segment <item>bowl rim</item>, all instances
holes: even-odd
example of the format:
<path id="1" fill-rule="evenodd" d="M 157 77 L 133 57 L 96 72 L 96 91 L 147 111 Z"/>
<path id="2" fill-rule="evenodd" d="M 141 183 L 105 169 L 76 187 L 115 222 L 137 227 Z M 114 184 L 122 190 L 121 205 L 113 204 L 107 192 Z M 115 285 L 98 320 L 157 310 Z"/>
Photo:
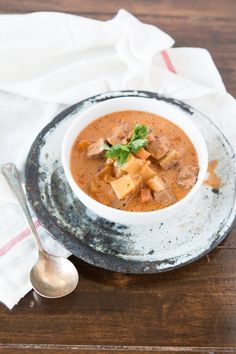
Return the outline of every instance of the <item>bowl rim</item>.
<path id="1" fill-rule="evenodd" d="M 109 103 L 114 100 L 121 100 L 129 98 L 133 100 L 141 99 L 150 100 L 150 97 L 131 96 L 127 96 L 117 97 L 111 98 L 107 101 L 98 102 L 94 105 L 88 107 L 81 111 L 74 119 L 68 127 L 65 132 L 62 144 L 61 153 L 62 164 L 65 172 L 66 177 L 73 190 L 76 195 L 81 201 L 84 204 L 88 207 L 85 203 L 83 199 L 87 200 L 90 205 L 93 204 L 94 208 L 101 210 L 102 208 L 102 214 L 111 213 L 115 216 L 119 217 L 129 217 L 136 218 L 134 217 L 157 216 L 163 216 L 168 212 L 172 212 L 190 200 L 202 184 L 207 171 L 208 157 L 208 153 L 206 143 L 200 131 L 193 123 L 189 121 L 189 123 L 194 130 L 197 131 L 202 141 L 203 146 L 202 147 L 205 151 L 205 158 L 201 167 L 199 164 L 199 170 L 198 177 L 201 171 L 202 172 L 202 176 L 195 184 L 187 194 L 183 198 L 169 206 L 159 209 L 151 211 L 127 211 L 111 207 L 99 202 L 90 196 L 76 183 L 74 179 L 68 162 L 66 156 L 65 152 L 67 143 L 67 139 L 71 133 L 74 127 L 81 118 L 81 116 L 88 114 L 91 110 L 95 110 L 98 105 L 106 105 L 108 101 Z M 77 130 L 76 138 L 84 128 L 100 117 L 95 117 L 97 118 L 92 119 L 79 130 Z M 171 122 L 184 131 L 197 151 L 196 146 L 189 135 L 186 132 L 179 124 Z M 71 144 L 69 156 L 70 156 L 72 147 L 75 141 L 75 138 Z M 82 194 L 83 198 L 82 198 L 77 194 Z M 166 117 L 162 117 L 165 119 L 171 121 Z M 148 112 L 146 109 L 144 112 Z M 124 107 L 124 111 L 126 110 Z M 116 112 L 115 110 L 112 112 Z M 158 111 L 156 114 L 158 115 Z M 165 102 L 167 104 L 169 103 Z"/>

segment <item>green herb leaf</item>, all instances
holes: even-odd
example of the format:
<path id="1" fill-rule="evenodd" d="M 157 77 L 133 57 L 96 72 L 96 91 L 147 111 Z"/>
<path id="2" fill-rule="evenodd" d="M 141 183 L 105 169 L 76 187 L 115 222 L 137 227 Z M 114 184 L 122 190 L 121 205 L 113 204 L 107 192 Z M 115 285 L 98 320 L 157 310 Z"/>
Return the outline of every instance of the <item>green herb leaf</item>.
<path id="1" fill-rule="evenodd" d="M 143 125 L 136 125 L 133 132 L 131 139 L 131 141 L 129 142 L 131 142 L 138 139 L 142 139 L 146 138 L 148 134 L 148 130 L 147 126 Z"/>
<path id="2" fill-rule="evenodd" d="M 104 144 L 104 148 L 106 151 L 105 156 L 109 158 L 112 158 L 117 159 L 119 165 L 122 166 L 127 160 L 130 154 L 131 153 L 135 153 L 137 152 L 144 146 L 149 142 L 146 138 L 148 134 L 148 128 L 144 125 L 136 125 L 133 132 L 131 139 L 129 143 L 125 145 L 123 144 L 116 144 L 112 146 L 107 145 L 109 144 Z"/>
<path id="3" fill-rule="evenodd" d="M 129 147 L 131 151 L 136 153 L 137 152 L 144 146 L 148 143 L 148 140 L 146 139 L 138 139 L 133 141 L 132 140 L 129 144 Z"/>
<path id="4" fill-rule="evenodd" d="M 130 152 L 128 151 L 122 151 L 122 153 L 120 153 L 120 154 L 117 161 L 118 161 L 118 165 L 121 166 L 125 164 L 129 156 Z"/>
<path id="5" fill-rule="evenodd" d="M 111 146 L 108 151 L 108 149 L 107 148 L 106 157 L 115 158 L 117 158 L 118 159 L 120 155 L 124 152 L 128 152 L 129 154 L 129 148 L 125 145 L 119 144 L 118 144 Z"/>

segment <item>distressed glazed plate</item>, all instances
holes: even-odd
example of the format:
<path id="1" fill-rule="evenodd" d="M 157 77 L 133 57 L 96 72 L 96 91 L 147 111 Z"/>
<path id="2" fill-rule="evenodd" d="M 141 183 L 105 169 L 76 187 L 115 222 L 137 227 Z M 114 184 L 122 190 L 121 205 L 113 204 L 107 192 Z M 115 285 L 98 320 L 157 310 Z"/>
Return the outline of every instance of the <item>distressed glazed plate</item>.
<path id="1" fill-rule="evenodd" d="M 39 220 L 52 236 L 61 243 L 76 256 L 93 265 L 115 271 L 129 273 L 154 273 L 171 270 L 192 262 L 198 259 L 212 250 L 226 237 L 232 227 L 236 215 L 235 156 L 231 147 L 225 137 L 211 121 L 198 111 L 182 102 L 153 93 L 142 91 L 121 91 L 101 94 L 78 103 L 70 107 L 61 113 L 41 131 L 32 146 L 28 156 L 25 169 L 26 189 L 29 200 Z M 202 185 L 199 191 L 187 205 L 184 209 L 176 213 L 175 217 L 161 222 L 143 226 L 126 226 L 113 223 L 99 217 L 84 206 L 73 194 L 66 180 L 60 159 L 62 139 L 66 129 L 79 112 L 99 102 L 116 97 L 123 97 L 126 96 L 144 97 L 152 99 L 162 100 L 176 106 L 186 114 L 200 130 L 207 143 L 209 160 L 218 159 L 217 173 L 222 179 L 223 187 L 218 191 Z"/>

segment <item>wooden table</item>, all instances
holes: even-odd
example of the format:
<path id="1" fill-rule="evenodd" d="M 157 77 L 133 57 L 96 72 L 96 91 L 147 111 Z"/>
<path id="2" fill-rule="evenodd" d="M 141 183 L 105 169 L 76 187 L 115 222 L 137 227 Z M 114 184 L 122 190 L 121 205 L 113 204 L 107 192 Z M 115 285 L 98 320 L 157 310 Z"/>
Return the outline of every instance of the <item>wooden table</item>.
<path id="1" fill-rule="evenodd" d="M 166 274 L 139 276 L 118 274 L 95 268 L 73 258 L 78 267 L 81 277 L 78 289 L 66 298 L 58 300 L 47 300 L 37 297 L 32 291 L 10 312 L 2 305 L 0 309 L 0 353 L 68 353 L 73 351 L 83 353 L 146 353 L 150 352 L 183 353 L 189 352 L 200 353 L 215 353 L 236 352 L 236 227 L 227 240 L 207 256 L 191 265 Z M 158 26 L 175 38 L 177 46 L 197 46 L 207 48 L 211 53 L 222 75 L 228 91 L 236 97 L 236 0 L 99 0 L 46 0 L 0 0 L 0 13 L 21 13 L 42 10 L 63 11 L 99 19 L 109 19 L 122 7 L 127 9 L 144 21 Z"/>

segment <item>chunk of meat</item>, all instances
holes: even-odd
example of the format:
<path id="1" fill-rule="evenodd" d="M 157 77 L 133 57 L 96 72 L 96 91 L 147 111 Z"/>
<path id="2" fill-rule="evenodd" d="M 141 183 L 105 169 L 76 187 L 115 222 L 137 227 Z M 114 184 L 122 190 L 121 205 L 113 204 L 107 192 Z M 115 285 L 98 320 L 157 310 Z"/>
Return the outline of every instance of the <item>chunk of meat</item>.
<path id="1" fill-rule="evenodd" d="M 107 140 L 110 145 L 112 145 L 121 144 L 123 139 L 119 138 L 119 136 L 117 135 L 113 135 L 109 137 L 108 136 Z"/>
<path id="2" fill-rule="evenodd" d="M 153 200 L 153 197 L 150 189 L 148 188 L 142 188 L 140 191 L 141 203 L 144 203 L 149 202 Z"/>
<path id="3" fill-rule="evenodd" d="M 177 164 L 178 160 L 180 157 L 180 153 L 176 150 L 172 149 L 174 150 L 170 150 L 164 157 L 160 159 L 159 163 L 161 167 L 165 170 L 168 170 L 175 166 Z"/>
<path id="4" fill-rule="evenodd" d="M 145 160 L 143 160 L 136 158 L 132 155 L 131 154 L 128 160 L 124 165 L 120 167 L 122 171 L 125 171 L 129 173 L 130 174 L 138 174 L 145 163 Z"/>
<path id="5" fill-rule="evenodd" d="M 156 139 L 156 138 L 153 133 L 150 132 L 147 137 L 149 143 L 151 143 L 155 141 Z"/>
<path id="6" fill-rule="evenodd" d="M 154 192 L 154 198 L 162 207 L 166 207 L 171 205 L 175 203 L 176 202 L 176 198 L 175 197 L 171 191 L 167 189 L 165 189 L 163 190 L 158 192 Z"/>
<path id="7" fill-rule="evenodd" d="M 151 154 L 146 150 L 143 148 L 142 148 L 136 153 L 135 154 L 136 156 L 141 159 L 144 160 L 148 159 Z"/>
<path id="8" fill-rule="evenodd" d="M 82 140 L 78 143 L 77 148 L 78 152 L 81 152 L 87 150 L 87 149 L 90 144 L 90 142 L 86 140 Z"/>
<path id="9" fill-rule="evenodd" d="M 154 171 L 149 167 L 149 163 L 147 162 L 149 162 L 148 160 L 141 169 L 140 171 L 140 175 L 142 176 L 144 182 L 148 180 L 156 175 L 155 171 Z"/>
<path id="10" fill-rule="evenodd" d="M 110 183 L 116 195 L 119 200 L 123 199 L 130 193 L 135 191 L 137 186 L 136 181 L 128 174 L 127 174 L 111 182 Z"/>
<path id="11" fill-rule="evenodd" d="M 195 166 L 184 166 L 180 171 L 176 181 L 178 186 L 182 187 L 186 189 L 190 188 L 196 183 L 199 170 L 199 167 Z"/>
<path id="12" fill-rule="evenodd" d="M 127 136 L 130 132 L 129 126 L 128 122 L 124 121 L 121 124 L 114 129 L 114 134 L 116 134 L 121 138 L 123 138 Z"/>
<path id="13" fill-rule="evenodd" d="M 146 181 L 146 183 L 148 186 L 149 187 L 155 192 L 159 192 L 165 189 L 166 187 L 165 183 L 164 182 L 160 177 L 156 175 L 156 176 L 153 177 Z"/>
<path id="14" fill-rule="evenodd" d="M 170 146 L 169 140 L 165 137 L 167 136 L 162 136 L 158 138 L 156 137 L 154 141 L 150 142 L 147 146 L 147 149 L 150 153 L 152 157 L 158 160 L 159 159 L 163 157 L 168 153 Z"/>
<path id="15" fill-rule="evenodd" d="M 127 142 L 128 137 L 130 132 L 129 131 L 128 123 L 126 122 L 123 123 L 114 129 L 113 133 L 109 138 L 108 136 L 107 140 L 111 145 L 120 144 L 126 144 Z"/>
<path id="16" fill-rule="evenodd" d="M 103 153 L 105 149 L 104 148 L 105 140 L 104 138 L 100 138 L 98 141 L 88 146 L 87 151 L 87 155 L 89 158 L 92 157 L 100 157 Z"/>

